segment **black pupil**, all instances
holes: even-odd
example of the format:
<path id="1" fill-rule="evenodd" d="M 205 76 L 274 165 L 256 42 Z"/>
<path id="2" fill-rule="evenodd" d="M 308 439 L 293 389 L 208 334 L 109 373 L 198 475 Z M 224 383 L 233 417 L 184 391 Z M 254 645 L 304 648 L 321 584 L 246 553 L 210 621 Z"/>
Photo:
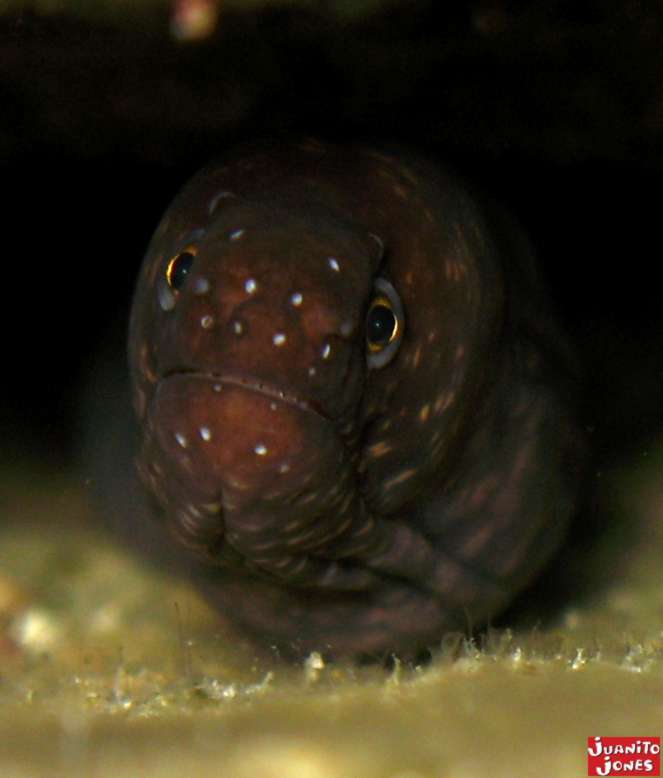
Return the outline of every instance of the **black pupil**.
<path id="1" fill-rule="evenodd" d="M 385 345 L 390 341 L 396 325 L 396 320 L 392 311 L 386 306 L 381 304 L 377 304 L 370 309 L 367 319 L 367 337 L 370 342 L 375 345 Z"/>
<path id="2" fill-rule="evenodd" d="M 170 285 L 173 289 L 178 290 L 182 287 L 185 281 L 193 262 L 194 258 L 193 254 L 185 251 L 178 255 L 173 261 L 168 278 Z"/>

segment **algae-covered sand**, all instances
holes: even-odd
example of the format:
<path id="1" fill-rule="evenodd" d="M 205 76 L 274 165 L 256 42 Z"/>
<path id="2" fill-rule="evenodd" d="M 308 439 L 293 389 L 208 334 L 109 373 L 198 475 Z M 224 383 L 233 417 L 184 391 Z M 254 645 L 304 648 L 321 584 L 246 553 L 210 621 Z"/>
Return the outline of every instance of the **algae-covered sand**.
<path id="1" fill-rule="evenodd" d="M 633 530 L 624 536 L 610 531 L 597 538 L 586 565 L 598 565 L 594 587 L 567 603 L 552 625 L 493 629 L 476 643 L 459 634 L 447 636 L 427 666 L 411 667 L 395 662 L 391 668 L 327 664 L 314 654 L 300 667 L 287 666 L 268 653 L 260 654 L 228 632 L 185 582 L 142 564 L 98 528 L 85 482 L 31 471 L 4 478 L 0 550 L 0 774 L 5 778 L 24 776 L 224 776 L 262 778 L 472 778 L 476 776 L 577 776 L 586 774 L 586 738 L 591 735 L 663 735 L 663 521 L 663 460 L 644 451 L 642 461 L 604 475 L 602 487 Z"/>

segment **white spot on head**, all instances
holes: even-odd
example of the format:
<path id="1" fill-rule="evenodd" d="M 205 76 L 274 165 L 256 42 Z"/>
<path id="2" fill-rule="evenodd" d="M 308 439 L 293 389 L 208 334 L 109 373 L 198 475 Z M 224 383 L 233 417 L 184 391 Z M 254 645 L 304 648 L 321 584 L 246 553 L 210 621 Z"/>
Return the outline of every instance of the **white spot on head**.
<path id="1" fill-rule="evenodd" d="M 331 354 L 331 347 L 329 343 L 325 343 L 321 351 L 321 355 L 324 360 L 328 359 Z"/>
<path id="2" fill-rule="evenodd" d="M 207 293 L 210 289 L 210 284 L 207 278 L 198 277 L 194 280 L 192 288 L 195 295 L 202 295 Z"/>
<path id="3" fill-rule="evenodd" d="M 285 344 L 286 340 L 286 335 L 281 332 L 276 332 L 272 339 L 275 346 L 281 346 Z"/>
<path id="4" fill-rule="evenodd" d="M 201 318 L 200 322 L 203 329 L 209 329 L 213 326 L 214 322 L 214 318 L 210 315 L 205 315 Z"/>
<path id="5" fill-rule="evenodd" d="M 233 331 L 236 335 L 240 335 L 243 333 L 244 329 L 243 324 L 239 321 L 234 321 L 232 325 Z"/>
<path id="6" fill-rule="evenodd" d="M 291 304 L 296 307 L 300 306 L 303 300 L 303 297 L 301 293 L 297 292 L 296 292 L 291 295 L 290 300 Z"/>
<path id="7" fill-rule="evenodd" d="M 210 441 L 212 436 L 209 427 L 203 426 L 199 428 L 200 437 L 205 441 Z"/>
<path id="8" fill-rule="evenodd" d="M 308 371 L 308 375 L 311 377 L 315 376 L 316 372 L 317 372 L 315 367 L 311 366 L 313 367 L 309 367 Z"/>
<path id="9" fill-rule="evenodd" d="M 257 282 L 252 277 L 245 282 L 244 286 L 245 290 L 249 294 L 254 294 L 257 290 Z"/>
<path id="10" fill-rule="evenodd" d="M 163 311 L 171 311 L 175 306 L 175 297 L 169 287 L 164 283 L 158 284 L 157 292 L 159 304 Z"/>
<path id="11" fill-rule="evenodd" d="M 348 320 L 342 323 L 340 328 L 341 336 L 348 337 L 352 333 L 353 329 L 353 323 Z"/>
<path id="12" fill-rule="evenodd" d="M 271 402 L 270 405 L 270 409 L 274 411 L 277 410 L 278 405 L 274 402 Z"/>
<path id="13" fill-rule="evenodd" d="M 329 257 L 327 261 L 329 266 L 333 271 L 338 272 L 340 271 L 340 265 L 337 259 L 333 257 Z"/>
<path id="14" fill-rule="evenodd" d="M 291 466 L 287 463 L 282 463 L 279 467 L 278 472 L 282 474 L 289 472 Z"/>
<path id="15" fill-rule="evenodd" d="M 215 383 L 213 386 L 213 391 L 217 392 L 217 393 L 222 391 L 222 384 L 218 383 Z"/>
<path id="16" fill-rule="evenodd" d="M 177 432 L 174 436 L 177 442 L 182 448 L 186 448 L 188 445 L 188 441 L 186 437 L 186 436 L 181 433 Z"/>
<path id="17" fill-rule="evenodd" d="M 238 240 L 244 235 L 245 231 L 244 229 L 238 229 L 230 233 L 229 238 L 232 241 L 236 241 Z"/>
<path id="18" fill-rule="evenodd" d="M 254 448 L 254 452 L 259 456 L 265 456 L 268 452 L 268 450 L 264 443 L 258 443 Z"/>

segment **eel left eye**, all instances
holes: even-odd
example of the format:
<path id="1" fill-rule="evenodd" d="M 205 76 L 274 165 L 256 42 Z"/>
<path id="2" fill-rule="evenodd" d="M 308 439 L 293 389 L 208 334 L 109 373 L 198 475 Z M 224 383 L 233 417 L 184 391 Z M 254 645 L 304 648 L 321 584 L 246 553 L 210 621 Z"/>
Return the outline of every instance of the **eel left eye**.
<path id="1" fill-rule="evenodd" d="M 376 279 L 374 286 L 374 296 L 370 303 L 366 318 L 365 329 L 366 335 L 367 359 L 369 368 L 380 368 L 389 363 L 397 351 L 403 335 L 404 317 L 402 304 L 396 291 L 392 285 L 384 279 Z"/>
<path id="2" fill-rule="evenodd" d="M 166 274 L 166 279 L 170 288 L 174 291 L 179 291 L 184 284 L 195 258 L 195 253 L 190 250 L 185 250 L 172 257 L 167 265 Z"/>

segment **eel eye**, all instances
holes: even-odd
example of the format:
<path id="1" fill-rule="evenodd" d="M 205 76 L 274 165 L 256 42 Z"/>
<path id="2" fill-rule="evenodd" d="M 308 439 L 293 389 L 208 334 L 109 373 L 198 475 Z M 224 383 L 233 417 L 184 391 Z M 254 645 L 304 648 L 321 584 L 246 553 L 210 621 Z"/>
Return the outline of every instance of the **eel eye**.
<path id="1" fill-rule="evenodd" d="M 388 364 L 395 355 L 402 339 L 404 324 L 404 315 L 401 300 L 393 286 L 387 280 L 379 278 L 374 282 L 374 295 L 370 303 L 366 317 L 365 327 L 367 354 L 367 360 L 369 368 L 380 368 Z"/>
<path id="2" fill-rule="evenodd" d="M 385 297 L 378 296 L 372 301 L 366 319 L 366 334 L 368 349 L 372 352 L 380 351 L 384 348 L 396 338 L 398 334 L 399 324 L 391 305 L 390 301 Z"/>
<path id="3" fill-rule="evenodd" d="M 188 249 L 177 254 L 169 260 L 166 270 L 166 279 L 170 289 L 176 292 L 180 290 L 185 282 L 195 258 L 195 254 L 192 250 Z"/>

